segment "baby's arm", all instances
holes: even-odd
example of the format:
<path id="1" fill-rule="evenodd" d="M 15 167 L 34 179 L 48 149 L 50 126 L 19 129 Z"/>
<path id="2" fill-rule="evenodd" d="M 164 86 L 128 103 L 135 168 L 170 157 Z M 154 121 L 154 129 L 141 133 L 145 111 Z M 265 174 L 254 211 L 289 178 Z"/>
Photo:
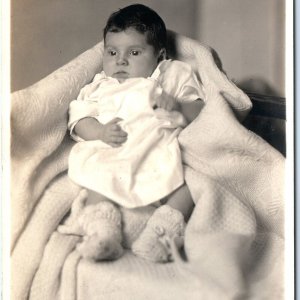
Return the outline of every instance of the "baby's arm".
<path id="1" fill-rule="evenodd" d="M 199 98 L 199 99 L 196 100 L 191 102 L 182 102 L 178 103 L 178 111 L 182 113 L 186 120 L 188 124 L 190 123 L 197 117 L 204 106 L 204 101 Z"/>
<path id="2" fill-rule="evenodd" d="M 121 127 L 117 123 L 122 120 L 119 118 L 115 118 L 109 122 L 105 124 L 101 124 L 99 121 L 94 118 L 90 117 L 86 117 L 78 121 L 74 129 L 75 133 L 80 137 L 85 140 L 100 140 L 109 145 L 113 147 L 118 147 L 122 145 L 126 141 L 127 137 L 127 133 L 123 131 Z"/>
<path id="3" fill-rule="evenodd" d="M 180 102 L 176 101 L 173 97 L 169 96 L 166 95 L 165 97 L 161 97 L 158 99 L 156 104 L 158 108 L 162 108 L 168 111 L 172 111 L 175 110 L 181 112 L 182 114 L 185 118 L 188 124 L 190 123 L 197 117 L 204 106 L 204 102 L 203 100 L 199 98 L 194 101 L 190 102 L 184 101 Z"/>

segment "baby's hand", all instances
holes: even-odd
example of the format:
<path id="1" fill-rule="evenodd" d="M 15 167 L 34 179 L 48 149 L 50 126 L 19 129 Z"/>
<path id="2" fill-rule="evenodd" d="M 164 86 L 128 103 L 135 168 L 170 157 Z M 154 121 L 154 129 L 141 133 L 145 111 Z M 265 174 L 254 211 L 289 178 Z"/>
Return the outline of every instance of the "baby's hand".
<path id="1" fill-rule="evenodd" d="M 172 97 L 165 93 L 160 97 L 158 97 L 156 104 L 158 108 L 160 108 L 164 109 L 168 111 L 171 111 L 176 109 L 177 104 L 176 100 Z"/>
<path id="2" fill-rule="evenodd" d="M 123 119 L 118 118 L 114 118 L 114 119 L 104 125 L 102 125 L 100 139 L 107 144 L 113 147 L 120 147 L 127 139 L 127 133 L 124 131 L 122 129 L 117 123 L 121 121 Z"/>

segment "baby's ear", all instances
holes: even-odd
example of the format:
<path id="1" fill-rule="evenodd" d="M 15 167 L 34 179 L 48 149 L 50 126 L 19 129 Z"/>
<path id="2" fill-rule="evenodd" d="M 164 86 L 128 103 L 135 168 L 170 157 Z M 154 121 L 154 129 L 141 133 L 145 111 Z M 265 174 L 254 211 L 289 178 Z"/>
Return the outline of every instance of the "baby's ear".
<path id="1" fill-rule="evenodd" d="M 167 49 L 163 48 L 159 50 L 158 61 L 159 62 L 165 59 L 166 59 L 166 50 Z"/>

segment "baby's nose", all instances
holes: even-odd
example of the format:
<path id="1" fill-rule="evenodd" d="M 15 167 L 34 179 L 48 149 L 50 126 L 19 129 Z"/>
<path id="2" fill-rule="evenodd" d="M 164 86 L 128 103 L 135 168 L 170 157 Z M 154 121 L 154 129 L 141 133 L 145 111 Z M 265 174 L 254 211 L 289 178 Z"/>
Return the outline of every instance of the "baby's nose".
<path id="1" fill-rule="evenodd" d="M 127 57 L 124 55 L 119 55 L 117 59 L 117 64 L 120 65 L 127 65 L 128 63 Z"/>

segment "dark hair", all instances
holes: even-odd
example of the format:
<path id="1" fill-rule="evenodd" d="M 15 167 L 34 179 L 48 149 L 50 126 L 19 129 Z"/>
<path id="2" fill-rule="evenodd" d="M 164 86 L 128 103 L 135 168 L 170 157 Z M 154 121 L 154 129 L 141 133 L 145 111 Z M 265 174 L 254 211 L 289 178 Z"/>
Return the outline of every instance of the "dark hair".
<path id="1" fill-rule="evenodd" d="M 133 28 L 142 34 L 146 34 L 147 42 L 154 47 L 157 52 L 161 49 L 166 47 L 167 34 L 166 27 L 164 22 L 158 14 L 153 10 L 146 6 L 139 4 L 134 4 L 121 9 L 111 14 L 109 18 L 103 31 L 104 41 L 108 32 L 120 32 L 125 30 L 129 28 Z"/>

